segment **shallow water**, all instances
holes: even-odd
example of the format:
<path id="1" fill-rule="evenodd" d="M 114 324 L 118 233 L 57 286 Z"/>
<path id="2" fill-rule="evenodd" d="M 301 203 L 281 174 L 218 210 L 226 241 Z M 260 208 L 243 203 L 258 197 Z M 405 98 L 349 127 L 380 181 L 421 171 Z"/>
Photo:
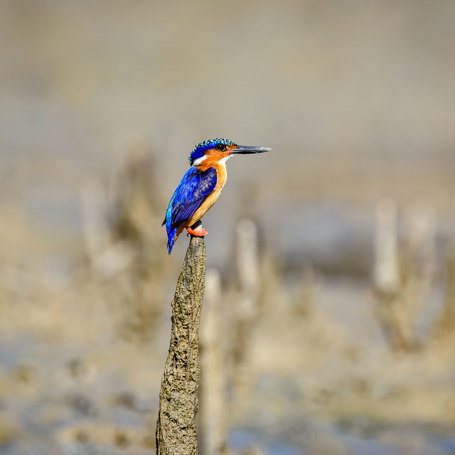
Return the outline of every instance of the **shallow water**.
<path id="1" fill-rule="evenodd" d="M 266 455 L 314 455 L 318 454 L 331 455 L 345 454 L 354 455 L 399 455 L 403 454 L 422 455 L 442 455 L 455 454 L 455 436 L 444 436 L 427 431 L 423 431 L 418 427 L 412 428 L 408 427 L 404 430 L 392 429 L 387 430 L 389 440 L 392 434 L 395 442 L 399 442 L 398 446 L 392 442 L 380 441 L 383 436 L 380 431 L 374 438 L 364 438 L 350 434 L 324 424 L 320 424 L 324 432 L 317 435 L 318 442 L 315 438 L 300 446 L 287 442 L 285 438 L 273 441 L 270 436 L 260 431 L 237 429 L 230 431 L 229 442 L 232 447 L 238 449 L 259 448 Z"/>

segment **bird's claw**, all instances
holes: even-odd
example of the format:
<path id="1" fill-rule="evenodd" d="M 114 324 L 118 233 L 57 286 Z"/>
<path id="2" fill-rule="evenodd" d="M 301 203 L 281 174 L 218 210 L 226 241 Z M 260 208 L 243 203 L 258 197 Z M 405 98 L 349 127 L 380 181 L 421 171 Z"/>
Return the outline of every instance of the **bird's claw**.
<path id="1" fill-rule="evenodd" d="M 196 230 L 194 230 L 188 227 L 186 229 L 188 233 L 189 234 L 198 237 L 203 237 L 208 234 L 208 231 L 204 229 Z"/>

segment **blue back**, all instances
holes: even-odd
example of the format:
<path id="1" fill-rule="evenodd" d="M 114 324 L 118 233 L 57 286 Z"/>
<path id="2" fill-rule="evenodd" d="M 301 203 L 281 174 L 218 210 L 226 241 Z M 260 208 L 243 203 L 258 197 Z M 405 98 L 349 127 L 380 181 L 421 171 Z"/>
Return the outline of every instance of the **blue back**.
<path id="1" fill-rule="evenodd" d="M 170 201 L 166 214 L 165 222 L 168 238 L 168 252 L 171 253 L 175 240 L 178 228 L 181 223 L 190 219 L 202 203 L 215 188 L 217 181 L 217 171 L 212 167 L 204 171 L 200 171 L 195 167 L 191 167 L 185 174 L 175 191 Z"/>

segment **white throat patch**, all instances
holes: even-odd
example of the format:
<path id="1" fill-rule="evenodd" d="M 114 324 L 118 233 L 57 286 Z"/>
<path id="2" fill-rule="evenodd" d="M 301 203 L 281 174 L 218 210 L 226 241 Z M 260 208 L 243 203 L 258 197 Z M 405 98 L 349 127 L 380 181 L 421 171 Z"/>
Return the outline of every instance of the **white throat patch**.
<path id="1" fill-rule="evenodd" d="M 224 166 L 225 166 L 226 163 L 228 159 L 230 159 L 232 156 L 232 154 L 226 156 L 225 157 L 218 161 L 218 163 Z"/>

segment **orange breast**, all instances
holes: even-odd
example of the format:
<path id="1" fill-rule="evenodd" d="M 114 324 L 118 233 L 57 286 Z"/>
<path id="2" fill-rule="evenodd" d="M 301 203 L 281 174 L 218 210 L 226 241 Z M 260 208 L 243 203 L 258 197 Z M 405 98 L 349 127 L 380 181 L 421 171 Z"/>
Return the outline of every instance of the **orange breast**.
<path id="1" fill-rule="evenodd" d="M 204 214 L 208 211 L 218 198 L 226 182 L 227 176 L 226 168 L 225 164 L 213 163 L 205 163 L 204 161 L 203 166 L 200 166 L 201 170 L 205 170 L 210 167 L 214 167 L 217 172 L 217 181 L 216 185 L 214 189 L 200 206 L 189 220 L 185 223 L 185 227 L 187 226 L 191 226 L 202 218 Z"/>

